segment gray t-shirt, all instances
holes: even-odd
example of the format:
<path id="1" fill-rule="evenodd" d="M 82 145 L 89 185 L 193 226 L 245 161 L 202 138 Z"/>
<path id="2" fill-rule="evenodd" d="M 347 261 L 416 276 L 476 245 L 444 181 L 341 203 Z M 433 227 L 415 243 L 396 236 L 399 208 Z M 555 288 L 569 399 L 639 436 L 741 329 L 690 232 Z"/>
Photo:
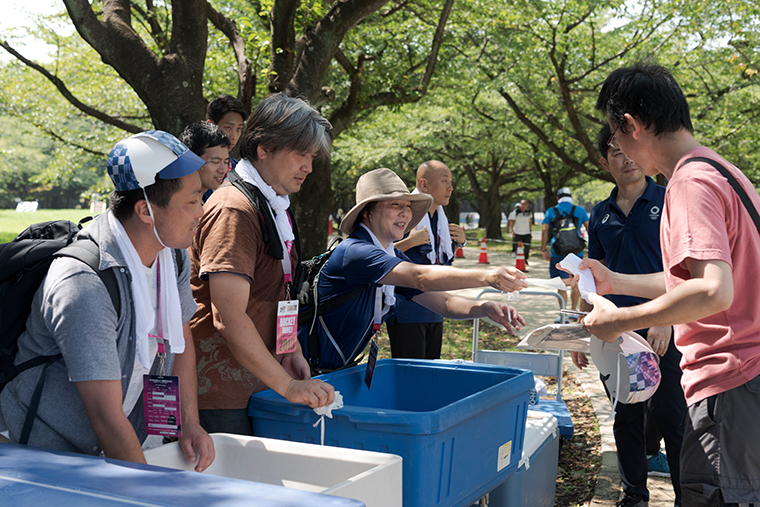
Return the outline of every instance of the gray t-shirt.
<path id="1" fill-rule="evenodd" d="M 115 268 L 122 309 L 118 316 L 105 286 L 98 275 L 85 264 L 75 259 L 59 258 L 52 263 L 48 274 L 34 298 L 26 330 L 19 339 L 16 365 L 35 356 L 62 354 L 64 358 L 55 362 L 48 369 L 37 415 L 28 443 L 35 446 L 98 455 L 101 449 L 74 382 L 93 380 L 122 380 L 122 398 L 126 392 L 135 360 L 135 316 L 130 285 L 130 272 L 108 224 L 106 213 L 97 217 L 79 233 L 78 238 L 88 237 L 100 246 L 100 269 Z M 37 367 L 23 372 L 3 389 L 0 395 L 0 426 L 8 429 L 12 441 L 18 441 L 31 397 L 43 367 Z M 189 284 L 190 262 L 187 253 L 182 251 L 182 271 L 177 275 L 183 323 L 188 323 L 196 309 Z M 129 418 L 140 440 L 145 439 L 142 402 L 138 400 Z M 173 357 L 170 353 L 166 363 L 167 372 L 172 370 Z M 159 366 L 155 360 L 151 372 L 156 373 Z"/>

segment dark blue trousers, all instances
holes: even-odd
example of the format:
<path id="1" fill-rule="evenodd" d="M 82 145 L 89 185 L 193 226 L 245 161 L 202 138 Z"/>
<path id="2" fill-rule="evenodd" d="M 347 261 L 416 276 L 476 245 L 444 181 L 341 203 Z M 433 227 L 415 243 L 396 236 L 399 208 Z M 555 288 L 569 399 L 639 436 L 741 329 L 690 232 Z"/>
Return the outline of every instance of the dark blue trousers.
<path id="1" fill-rule="evenodd" d="M 679 364 L 681 355 L 671 340 L 667 353 L 660 358 L 661 382 L 656 392 L 651 399 L 655 421 L 664 439 L 671 477 L 676 499 L 675 505 L 681 506 L 680 469 L 679 462 L 683 437 L 683 422 L 687 412 L 686 402 L 680 382 L 682 373 Z M 623 485 L 623 491 L 630 496 L 649 498 L 649 492 L 646 486 L 647 476 L 647 462 L 645 432 L 645 415 L 647 408 L 647 402 L 630 405 L 619 403 L 616 408 L 616 412 L 613 429 L 617 450 L 618 465 Z"/>

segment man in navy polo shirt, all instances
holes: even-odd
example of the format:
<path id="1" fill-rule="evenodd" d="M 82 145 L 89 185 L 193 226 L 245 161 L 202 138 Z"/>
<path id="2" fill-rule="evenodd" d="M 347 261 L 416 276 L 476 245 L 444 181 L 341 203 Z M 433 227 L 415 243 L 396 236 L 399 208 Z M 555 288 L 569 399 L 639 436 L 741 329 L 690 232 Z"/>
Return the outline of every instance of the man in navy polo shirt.
<path id="1" fill-rule="evenodd" d="M 614 271 L 629 274 L 656 273 L 662 271 L 662 258 L 659 233 L 661 213 L 666 189 L 643 174 L 636 164 L 618 148 L 607 146 L 612 133 L 606 124 L 598 135 L 598 148 L 601 154 L 600 163 L 610 173 L 617 183 L 609 198 L 596 205 L 591 212 L 589 223 L 589 258 L 598 260 Z M 680 354 L 672 341 L 672 328 L 668 326 L 639 330 L 660 356 L 661 384 L 651 400 L 655 421 L 664 437 L 673 486 L 676 497 L 675 505 L 681 505 L 680 474 L 679 459 L 683 437 L 682 422 L 686 414 L 686 403 L 681 385 Z M 647 403 L 617 404 L 613 430 L 617 448 L 618 465 L 623 483 L 624 497 L 620 505 L 639 507 L 648 505 L 649 493 L 646 486 L 647 474 L 647 462 L 644 421 Z M 606 296 L 620 308 L 643 303 L 645 299 L 621 295 Z M 589 363 L 584 353 L 571 352 L 573 363 L 581 369 Z M 584 301 L 580 304 L 583 310 L 590 310 L 591 306 Z"/>

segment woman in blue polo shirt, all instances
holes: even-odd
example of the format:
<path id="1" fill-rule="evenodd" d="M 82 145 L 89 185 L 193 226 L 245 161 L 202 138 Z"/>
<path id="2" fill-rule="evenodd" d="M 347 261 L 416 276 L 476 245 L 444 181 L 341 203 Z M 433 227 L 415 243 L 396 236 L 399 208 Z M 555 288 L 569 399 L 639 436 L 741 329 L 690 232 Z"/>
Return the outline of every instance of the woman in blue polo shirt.
<path id="1" fill-rule="evenodd" d="M 350 363 L 364 348 L 381 324 L 397 297 L 406 297 L 447 318 L 464 319 L 487 317 L 511 330 L 510 325 L 518 329 L 526 323 L 513 308 L 490 301 L 477 301 L 450 295 L 442 291 L 489 286 L 507 292 L 526 288 L 525 274 L 511 266 L 485 270 L 467 270 L 444 266 L 415 264 L 393 246 L 394 241 L 404 238 L 404 233 L 413 229 L 429 209 L 432 198 L 426 194 L 411 194 L 398 176 L 390 169 L 377 169 L 360 176 L 356 188 L 356 205 L 344 216 L 339 229 L 350 236 L 336 248 L 320 274 L 318 282 L 319 304 L 366 286 L 349 301 L 319 317 L 316 324 L 320 351 L 310 356 L 319 358 L 319 369 L 335 369 Z M 299 338 L 304 354 L 309 357 L 308 323 L 301 323 Z"/>

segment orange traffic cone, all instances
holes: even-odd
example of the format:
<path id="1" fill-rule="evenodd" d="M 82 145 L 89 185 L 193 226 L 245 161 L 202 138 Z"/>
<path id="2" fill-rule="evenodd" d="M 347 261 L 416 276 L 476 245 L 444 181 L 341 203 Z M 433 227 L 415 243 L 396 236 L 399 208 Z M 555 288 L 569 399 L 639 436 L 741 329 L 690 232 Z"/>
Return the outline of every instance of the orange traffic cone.
<path id="1" fill-rule="evenodd" d="M 484 237 L 481 241 L 481 248 L 478 262 L 481 263 L 489 264 L 489 263 L 486 250 L 486 240 Z"/>
<path id="2" fill-rule="evenodd" d="M 522 240 L 518 244 L 516 252 L 516 262 L 515 266 L 517 270 L 525 271 L 526 269 L 525 259 L 523 245 Z"/>
<path id="3" fill-rule="evenodd" d="M 455 252 L 455 258 L 465 258 L 463 251 L 463 248 L 460 246 L 458 246 Z"/>
<path id="4" fill-rule="evenodd" d="M 333 225 L 332 218 L 328 218 L 328 236 L 333 234 Z"/>

